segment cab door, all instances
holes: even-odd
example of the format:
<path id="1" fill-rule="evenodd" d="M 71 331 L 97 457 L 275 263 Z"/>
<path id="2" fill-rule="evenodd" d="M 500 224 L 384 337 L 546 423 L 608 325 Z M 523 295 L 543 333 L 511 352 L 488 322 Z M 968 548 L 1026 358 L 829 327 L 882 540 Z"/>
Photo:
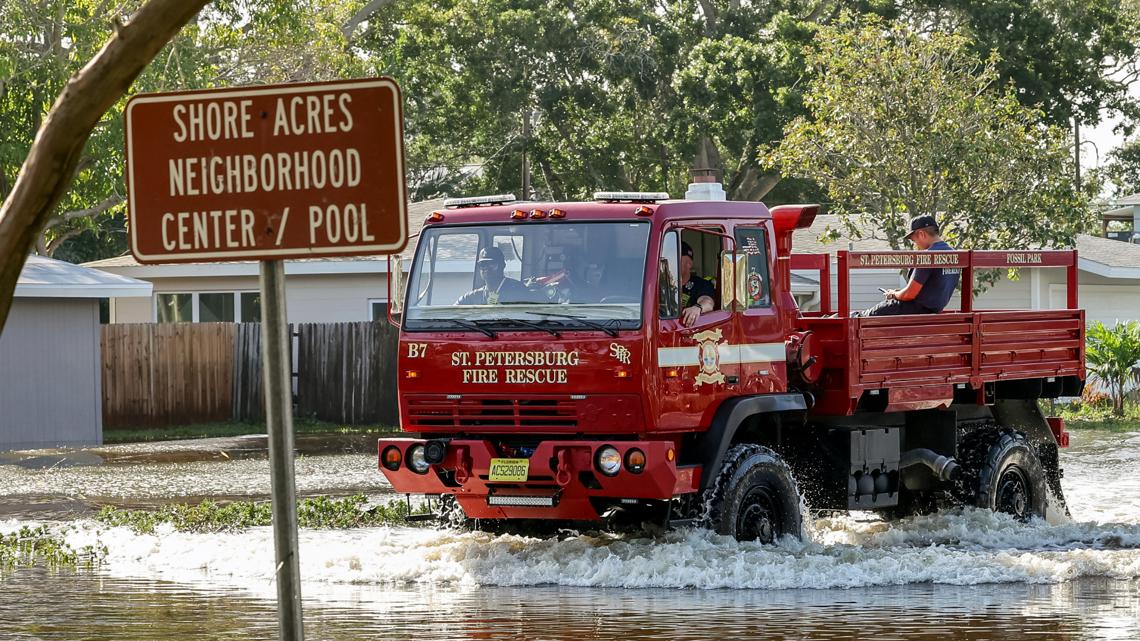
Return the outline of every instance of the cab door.
<path id="1" fill-rule="evenodd" d="M 786 391 L 786 367 L 785 334 L 780 313 L 773 301 L 782 300 L 772 288 L 780 286 L 779 279 L 772 278 L 776 266 L 771 259 L 776 255 L 774 242 L 769 229 L 763 224 L 750 225 L 737 225 L 733 231 L 737 255 L 744 257 L 744 266 L 737 277 L 742 280 L 738 287 L 738 301 L 742 307 L 739 317 L 737 350 L 740 370 L 740 393 L 745 394 L 760 394 Z"/>
<path id="2" fill-rule="evenodd" d="M 714 267 L 711 274 L 707 266 L 719 264 L 719 254 L 729 239 L 715 233 L 702 233 L 691 228 L 683 230 L 678 228 L 666 229 L 661 241 L 657 283 L 658 297 L 656 344 L 658 428 L 685 430 L 708 424 L 716 408 L 723 399 L 738 393 L 740 370 L 733 347 L 736 343 L 738 314 L 720 307 L 720 290 L 723 284 L 716 282 L 715 310 L 702 314 L 693 326 L 685 327 L 681 319 L 681 240 L 692 240 L 691 244 L 698 251 L 696 272 L 704 277 L 720 278 Z M 711 226 L 710 231 L 724 232 Z"/>

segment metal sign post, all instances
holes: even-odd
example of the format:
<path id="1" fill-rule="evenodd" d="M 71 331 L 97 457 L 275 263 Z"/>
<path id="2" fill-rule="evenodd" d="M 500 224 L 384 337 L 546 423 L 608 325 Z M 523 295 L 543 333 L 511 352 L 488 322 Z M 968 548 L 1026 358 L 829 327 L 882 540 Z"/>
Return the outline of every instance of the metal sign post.
<path id="1" fill-rule="evenodd" d="M 125 113 L 126 165 L 131 251 L 140 264 L 205 263 L 239 260 L 260 260 L 264 385 L 271 471 L 272 505 L 281 640 L 303 641 L 293 450 L 291 346 L 286 313 L 284 260 L 399 253 L 408 241 L 401 96 L 397 84 L 389 78 L 365 79 L 138 95 L 129 101 Z"/>
<path id="2" fill-rule="evenodd" d="M 291 349 L 286 310 L 284 262 L 279 260 L 260 261 L 260 277 L 262 324 L 262 349 L 265 399 L 272 493 L 272 519 L 274 535 L 277 591 L 279 607 L 279 624 L 282 641 L 304 641 L 298 549 L 295 478 L 293 457 L 294 439 L 292 410 Z"/>

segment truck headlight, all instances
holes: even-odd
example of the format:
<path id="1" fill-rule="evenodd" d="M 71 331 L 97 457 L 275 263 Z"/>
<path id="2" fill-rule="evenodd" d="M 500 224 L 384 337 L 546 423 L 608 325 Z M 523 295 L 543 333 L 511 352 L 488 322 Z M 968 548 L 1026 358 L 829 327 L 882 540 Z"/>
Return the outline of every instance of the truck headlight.
<path id="1" fill-rule="evenodd" d="M 643 451 L 637 448 L 632 448 L 626 452 L 625 461 L 625 466 L 628 471 L 635 474 L 641 473 L 645 469 L 646 463 L 646 457 Z"/>
<path id="2" fill-rule="evenodd" d="M 622 458 L 617 449 L 612 446 L 607 445 L 598 449 L 595 458 L 595 465 L 598 471 L 607 476 L 614 476 L 620 471 L 622 464 Z"/>
<path id="3" fill-rule="evenodd" d="M 430 465 L 426 459 L 425 454 L 425 447 L 421 442 L 410 447 L 407 451 L 407 465 L 412 471 L 422 475 L 428 472 Z"/>

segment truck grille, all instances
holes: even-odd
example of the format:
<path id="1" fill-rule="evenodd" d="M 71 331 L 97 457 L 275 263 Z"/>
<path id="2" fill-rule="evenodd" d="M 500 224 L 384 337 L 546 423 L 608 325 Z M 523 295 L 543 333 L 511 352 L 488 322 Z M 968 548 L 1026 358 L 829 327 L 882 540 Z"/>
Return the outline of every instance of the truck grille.
<path id="1" fill-rule="evenodd" d="M 406 421 L 409 427 L 502 428 L 573 428 L 578 426 L 578 403 L 567 396 L 530 397 L 524 399 L 482 396 L 456 396 L 433 394 L 429 395 L 410 395 L 407 399 Z"/>

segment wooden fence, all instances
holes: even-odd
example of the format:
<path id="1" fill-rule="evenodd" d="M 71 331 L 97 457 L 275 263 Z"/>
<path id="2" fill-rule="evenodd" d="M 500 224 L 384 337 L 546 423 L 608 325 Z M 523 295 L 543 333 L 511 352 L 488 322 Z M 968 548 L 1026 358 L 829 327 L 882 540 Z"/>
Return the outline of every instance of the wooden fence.
<path id="1" fill-rule="evenodd" d="M 115 324 L 102 326 L 102 366 L 103 422 L 106 427 L 153 426 L 185 423 L 229 420 L 233 414 L 232 393 L 234 325 L 227 323 L 203 323 L 199 324 Z"/>
<path id="2" fill-rule="evenodd" d="M 259 324 L 206 323 L 180 324 L 115 324 L 102 327 L 103 417 L 106 428 L 179 425 L 213 421 L 237 420 L 258 421 L 264 418 Z M 349 424 L 394 424 L 397 419 L 396 388 L 396 330 L 386 323 L 292 324 L 296 416 Z"/>
<path id="3" fill-rule="evenodd" d="M 301 324 L 297 326 L 297 415 L 352 424 L 367 423 L 394 424 L 397 418 L 396 405 L 396 331 L 386 323 L 369 323 Z"/>

